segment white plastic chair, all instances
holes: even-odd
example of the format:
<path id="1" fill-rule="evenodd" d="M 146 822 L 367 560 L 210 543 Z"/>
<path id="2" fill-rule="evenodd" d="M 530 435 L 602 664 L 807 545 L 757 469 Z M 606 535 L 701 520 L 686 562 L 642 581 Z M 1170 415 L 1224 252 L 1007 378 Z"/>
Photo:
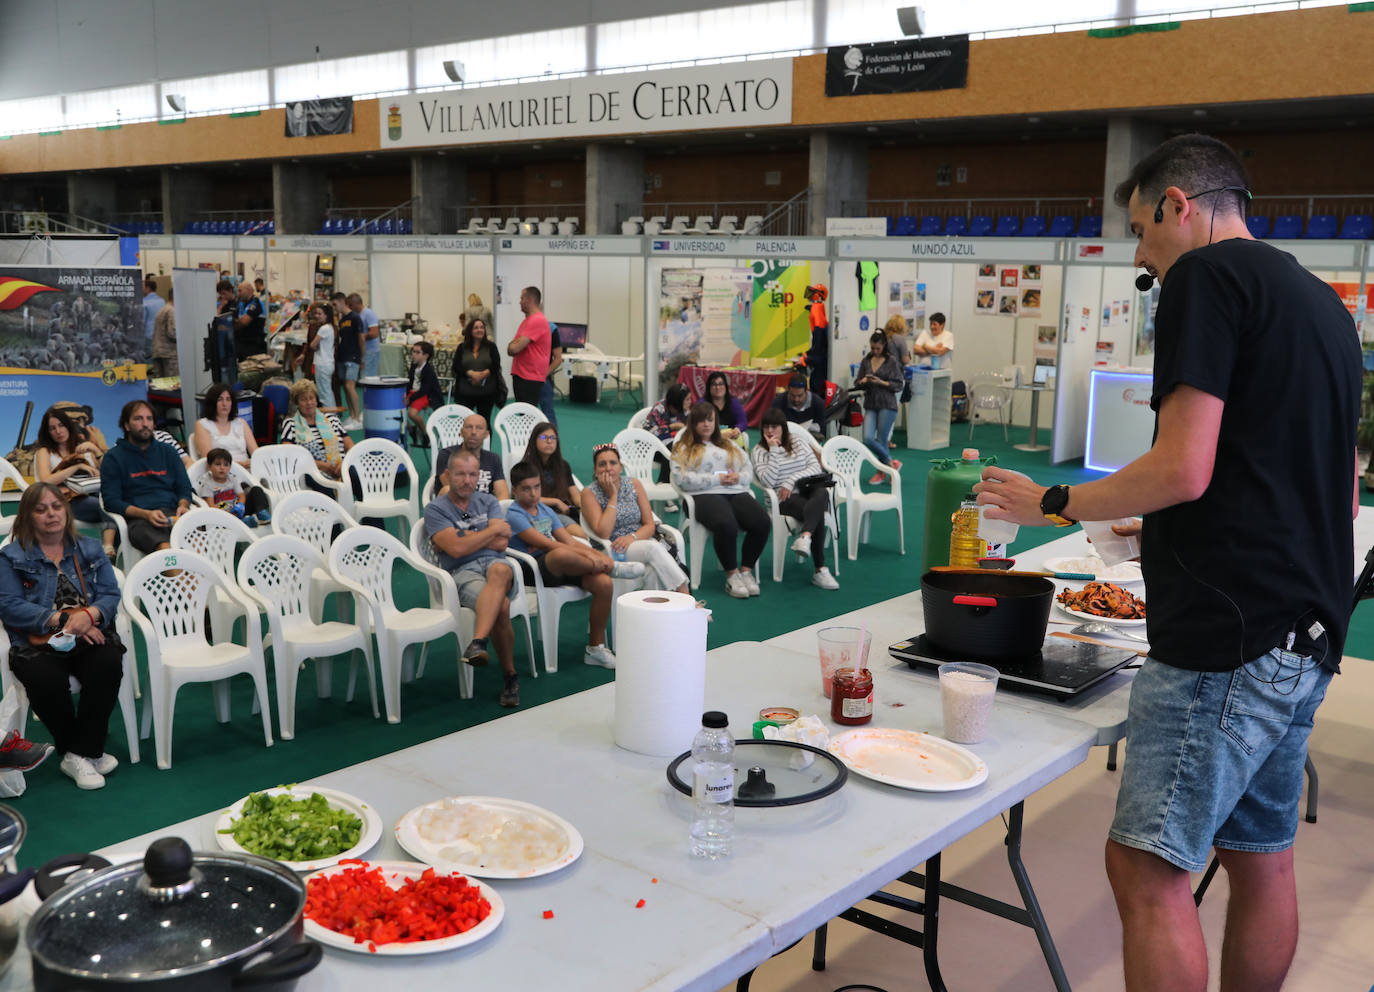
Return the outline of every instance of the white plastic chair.
<path id="1" fill-rule="evenodd" d="M 665 233 L 676 234 L 686 233 L 690 219 L 684 215 L 673 216 L 671 224 Z"/>
<path id="2" fill-rule="evenodd" d="M 554 217 L 545 217 L 539 224 L 539 234 L 542 236 L 555 236 L 558 232 L 558 218 Z"/>
<path id="3" fill-rule="evenodd" d="M 646 235 L 655 235 L 661 233 L 666 225 L 667 219 L 665 215 L 654 215 L 647 220 L 643 225 L 643 233 Z"/>
<path id="4" fill-rule="evenodd" d="M 869 517 L 872 513 L 895 509 L 898 517 L 900 553 L 905 555 L 903 511 L 900 474 L 890 466 L 884 465 L 860 442 L 845 435 L 840 435 L 827 440 L 822 449 L 822 466 L 835 476 L 847 511 L 848 557 L 853 560 L 857 559 L 859 543 L 868 539 Z M 868 465 L 889 476 L 890 492 L 862 492 L 861 477 Z"/>
<path id="5" fill-rule="evenodd" d="M 0 489 L 6 481 L 12 482 L 16 487 L 20 495 L 28 488 L 29 484 L 12 464 L 7 460 L 0 457 Z M 14 516 L 2 516 L 0 520 L 0 537 L 10 534 L 14 520 Z"/>
<path id="6" fill-rule="evenodd" d="M 431 413 L 426 424 L 426 430 L 430 441 L 431 461 L 432 465 L 437 465 L 438 453 L 447 448 L 460 444 L 462 440 L 462 427 L 465 420 L 476 412 L 461 404 L 451 403 L 440 407 Z M 490 449 L 490 432 L 484 444 L 485 448 Z M 435 472 L 431 471 L 430 478 L 434 478 Z"/>
<path id="7" fill-rule="evenodd" d="M 750 215 L 745 218 L 739 233 L 747 235 L 759 233 L 762 223 L 764 219 L 762 215 Z"/>
<path id="8" fill-rule="evenodd" d="M 690 227 L 687 228 L 685 233 L 700 234 L 708 234 L 715 233 L 712 226 L 713 215 L 698 215 Z"/>
<path id="9" fill-rule="evenodd" d="M 621 231 L 622 235 L 631 236 L 636 236 L 641 234 L 645 220 L 642 216 L 635 216 L 629 218 L 621 223 Z"/>
<path id="10" fill-rule="evenodd" d="M 546 587 L 540 574 L 535 557 L 508 547 L 506 554 L 512 561 L 512 565 L 518 572 L 520 563 L 528 565 L 533 575 L 533 585 L 534 599 L 529 604 L 538 618 L 546 672 L 552 673 L 558 670 L 558 640 L 561 610 L 567 604 L 589 598 L 590 594 L 578 585 Z M 500 501 L 503 511 L 508 508 L 512 500 L 508 499 Z"/>
<path id="11" fill-rule="evenodd" d="M 117 514 L 110 511 L 104 503 L 104 496 L 103 492 L 99 495 L 102 509 L 109 518 L 113 520 L 117 533 L 117 552 L 118 564 L 123 571 L 127 572 L 144 557 L 144 552 L 134 547 L 129 538 L 127 522 L 122 514 Z"/>
<path id="12" fill-rule="evenodd" d="M 307 448 L 296 444 L 260 445 L 251 456 L 251 473 L 258 481 L 268 496 L 274 515 L 280 500 L 293 493 L 311 491 L 306 479 L 336 495 L 344 488 L 338 480 L 329 479 L 320 472 Z"/>
<path id="13" fill-rule="evenodd" d="M 773 580 L 781 583 L 793 534 L 799 532 L 800 526 L 799 521 L 780 512 L 780 503 L 775 490 L 761 483 L 755 476 L 755 484 L 763 494 L 762 501 L 769 513 L 772 526 Z M 840 572 L 839 539 L 840 531 L 836 507 L 831 489 L 831 496 L 825 520 L 833 561 L 833 573 L 837 578 Z M 823 464 L 823 449 L 809 431 L 789 423 L 784 423 L 784 430 L 793 441 L 807 444 L 816 456 L 818 466 Z"/>
<path id="14" fill-rule="evenodd" d="M 547 420 L 543 412 L 536 407 L 525 403 L 516 402 L 508 404 L 495 414 L 493 428 L 501 443 L 502 450 L 501 455 L 504 474 L 509 478 L 511 467 L 522 458 L 528 446 L 534 427 Z"/>
<path id="15" fill-rule="evenodd" d="M 1004 441 L 1008 440 L 1008 420 L 1007 413 L 1012 391 L 1000 373 L 979 373 L 971 378 L 967 385 L 969 416 L 969 438 L 972 439 L 974 428 L 980 417 L 985 420 L 994 419 L 999 420 L 1003 428 Z"/>
<path id="16" fill-rule="evenodd" d="M 469 221 L 467 226 L 459 231 L 460 234 L 473 235 L 480 234 L 484 229 L 486 219 L 473 216 Z"/>
<path id="17" fill-rule="evenodd" d="M 580 218 L 576 216 L 567 216 L 560 222 L 558 233 L 562 236 L 568 236 L 576 234 L 580 226 Z"/>
<path id="18" fill-rule="evenodd" d="M 532 610 L 529 598 L 531 591 L 527 591 L 518 562 L 509 560 L 514 574 L 513 591 L 510 601 L 510 615 L 513 623 L 518 618 L 524 622 L 531 677 L 538 678 L 536 649 L 530 619 Z M 415 522 L 410 531 L 410 550 L 430 564 L 440 568 L 436 551 L 428 536 L 423 517 Z M 465 644 L 475 626 L 475 611 L 461 606 L 460 624 L 464 632 Z M 423 676 L 427 647 L 423 647 L 416 669 L 416 677 Z M 435 584 L 431 581 L 431 597 L 439 594 Z"/>
<path id="19" fill-rule="evenodd" d="M 366 666 L 374 718 L 379 715 L 370 637 L 366 630 L 354 625 L 335 621 L 317 622 L 312 601 L 313 575 L 326 565 L 325 557 L 299 538 L 275 534 L 266 536 L 248 548 L 237 567 L 237 580 L 242 591 L 259 605 L 267 617 L 275 672 L 279 732 L 282 739 L 293 740 L 296 693 L 300 668 L 307 659 L 314 659 L 318 687 L 332 684 L 332 657 L 345 652 L 361 651 Z M 349 684 L 354 684 L 358 659 L 351 657 Z M 328 692 L 320 692 L 320 698 L 327 698 Z"/>
<path id="20" fill-rule="evenodd" d="M 723 235 L 733 234 L 737 232 L 739 219 L 737 215 L 727 215 L 722 217 L 715 233 Z"/>
<path id="21" fill-rule="evenodd" d="M 672 458 L 669 449 L 651 433 L 642 429 L 626 428 L 615 435 L 613 441 L 619 453 L 624 472 L 629 477 L 641 482 L 651 503 L 675 501 L 678 497 L 678 490 L 670 483 L 657 481 L 659 469 L 654 456 L 659 455 L 666 459 Z"/>
<path id="22" fill-rule="evenodd" d="M 413 462 L 403 448 L 386 438 L 369 438 L 358 443 L 344 456 L 342 478 L 349 479 L 356 472 L 362 495 L 360 500 L 354 500 L 351 486 L 340 487 L 339 501 L 346 511 L 356 518 L 375 517 L 383 518 L 400 517 L 406 523 L 417 518 L 420 511 L 418 494 L 419 478 Z M 409 495 L 403 498 L 396 496 L 397 481 L 402 468 L 408 473 Z"/>
<path id="23" fill-rule="evenodd" d="M 650 406 L 641 408 L 631 415 L 627 422 L 627 429 L 644 429 L 649 415 L 652 411 L 654 407 Z"/>
<path id="24" fill-rule="evenodd" d="M 460 612 L 456 587 L 451 575 L 415 555 L 391 534 L 374 527 L 360 526 L 342 533 L 333 543 L 328 560 L 330 569 L 336 579 L 362 597 L 370 609 L 377 642 L 377 658 L 381 672 L 384 703 L 388 723 L 399 723 L 401 675 L 407 651 L 417 644 L 425 644 L 450 634 L 461 641 Z M 402 561 L 435 582 L 439 593 L 438 606 L 432 597 L 429 606 L 403 609 L 395 602 L 392 586 L 396 562 Z M 460 696 L 471 698 L 473 683 L 470 667 L 459 661 Z"/>
<path id="25" fill-rule="evenodd" d="M 180 549 L 158 551 L 146 557 L 131 569 L 123 588 L 122 601 L 128 616 L 143 634 L 147 655 L 149 682 L 144 722 L 151 720 L 155 734 L 157 764 L 162 770 L 170 767 L 175 696 L 182 685 L 192 682 L 218 682 L 237 674 L 247 674 L 253 679 L 267 747 L 273 744 L 260 626 L 248 623 L 248 647 L 226 641 L 210 643 L 203 623 L 210 598 L 218 592 L 235 597 L 243 597 L 212 562 L 193 552 Z M 245 601 L 246 611 L 255 608 Z"/>
<path id="26" fill-rule="evenodd" d="M 274 513 L 271 526 L 274 533 L 301 539 L 326 560 L 336 533 L 360 525 L 336 501 L 320 493 L 307 490 L 285 496 Z M 352 605 L 352 621 L 366 630 L 370 613 L 348 587 L 344 586 L 335 579 L 326 564 L 317 569 L 314 575 L 311 602 L 314 622 L 322 622 L 326 597 L 334 593 L 344 595 Z"/>

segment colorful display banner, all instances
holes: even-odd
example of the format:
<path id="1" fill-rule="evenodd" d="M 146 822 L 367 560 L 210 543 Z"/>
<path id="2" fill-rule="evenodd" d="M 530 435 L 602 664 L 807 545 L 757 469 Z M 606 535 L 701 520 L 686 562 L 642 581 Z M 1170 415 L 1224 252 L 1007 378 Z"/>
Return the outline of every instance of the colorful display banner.
<path id="1" fill-rule="evenodd" d="M 53 266 L 0 266 L 0 422 L 16 432 L 16 450 L 35 440 L 42 412 L 59 401 L 72 401 L 91 408 L 92 422 L 111 437 L 123 403 L 146 395 L 147 353 L 139 269 L 133 268 L 84 268 Z"/>
<path id="2" fill-rule="evenodd" d="M 825 96 L 832 97 L 924 91 L 966 87 L 969 61 L 969 35 L 930 38 L 914 38 L 897 41 L 828 48 L 826 63 Z"/>
<path id="3" fill-rule="evenodd" d="M 810 344 L 810 326 L 804 291 L 810 280 L 810 262 L 780 263 L 768 261 L 756 261 L 750 264 L 753 272 L 753 302 L 749 351 L 753 358 L 773 359 L 780 363 L 806 351 Z"/>

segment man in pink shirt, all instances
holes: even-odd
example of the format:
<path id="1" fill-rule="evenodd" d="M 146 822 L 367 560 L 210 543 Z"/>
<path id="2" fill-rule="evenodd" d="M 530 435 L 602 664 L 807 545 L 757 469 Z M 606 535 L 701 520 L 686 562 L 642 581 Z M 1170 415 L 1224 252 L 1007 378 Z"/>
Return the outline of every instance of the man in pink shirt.
<path id="1" fill-rule="evenodd" d="M 539 289 L 531 286 L 521 291 L 520 307 L 525 316 L 507 350 L 512 359 L 511 368 L 512 386 L 515 400 L 537 407 L 549 364 L 551 348 L 551 330 L 542 310 L 542 295 Z"/>

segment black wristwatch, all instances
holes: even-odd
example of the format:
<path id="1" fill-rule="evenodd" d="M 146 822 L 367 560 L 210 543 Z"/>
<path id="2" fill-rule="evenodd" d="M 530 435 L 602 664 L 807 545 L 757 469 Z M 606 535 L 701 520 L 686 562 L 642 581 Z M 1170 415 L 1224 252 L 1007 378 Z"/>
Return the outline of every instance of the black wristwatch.
<path id="1" fill-rule="evenodd" d="M 1078 522 L 1062 514 L 1069 499 L 1069 486 L 1065 484 L 1060 484 L 1048 488 L 1042 497 L 1040 508 L 1043 515 L 1056 526 L 1061 527 L 1070 526 Z"/>

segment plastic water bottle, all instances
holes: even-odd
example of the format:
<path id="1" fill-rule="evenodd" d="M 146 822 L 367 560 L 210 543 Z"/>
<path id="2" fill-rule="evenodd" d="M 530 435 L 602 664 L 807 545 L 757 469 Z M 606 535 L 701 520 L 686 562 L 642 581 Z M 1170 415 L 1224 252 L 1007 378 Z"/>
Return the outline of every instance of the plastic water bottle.
<path id="1" fill-rule="evenodd" d="M 732 852 L 734 836 L 734 813 L 733 802 L 735 787 L 734 752 L 736 743 L 728 730 L 728 716 L 719 710 L 703 713 L 703 726 L 693 741 L 692 750 L 693 776 L 693 820 L 691 825 L 689 850 L 692 856 L 716 859 L 728 857 Z"/>

